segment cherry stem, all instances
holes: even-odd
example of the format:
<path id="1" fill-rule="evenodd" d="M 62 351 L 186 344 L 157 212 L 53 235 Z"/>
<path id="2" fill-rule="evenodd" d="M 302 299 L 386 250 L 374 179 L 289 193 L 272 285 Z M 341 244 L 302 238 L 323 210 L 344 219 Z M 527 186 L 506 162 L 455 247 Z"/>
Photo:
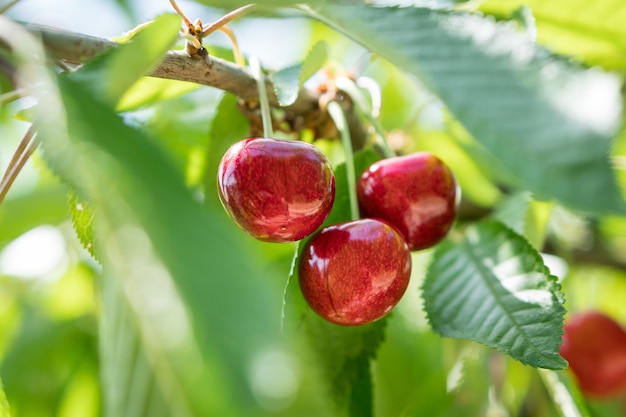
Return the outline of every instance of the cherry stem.
<path id="1" fill-rule="evenodd" d="M 32 125 L 25 134 L 14 154 L 10 162 L 0 183 L 0 204 L 2 203 L 10 188 L 25 164 L 29 158 L 34 153 L 40 142 L 34 139 L 36 132 Z"/>
<path id="2" fill-rule="evenodd" d="M 182 19 L 185 25 L 188 27 L 192 25 L 191 22 L 182 11 L 176 3 L 175 0 L 169 0 L 171 5 L 177 13 Z"/>
<path id="3" fill-rule="evenodd" d="M 255 4 L 248 4 L 250 5 L 243 6 L 230 12 L 213 22 L 205 26 L 202 33 L 201 37 L 203 38 L 224 26 L 234 20 L 252 11 L 259 6 Z"/>
<path id="4" fill-rule="evenodd" d="M 247 66 L 246 65 L 245 60 L 242 54 L 238 44 L 237 40 L 233 31 L 227 26 L 223 26 L 218 29 L 228 36 L 232 43 L 233 47 L 234 57 L 237 64 L 243 67 Z"/>
<path id="5" fill-rule="evenodd" d="M 345 161 L 347 176 L 349 195 L 351 218 L 353 220 L 358 220 L 360 215 L 356 190 L 356 175 L 351 137 L 350 136 L 350 132 L 343 109 L 339 103 L 335 101 L 330 101 L 327 105 L 327 110 L 334 122 L 340 134 L 345 154 Z"/>
<path id="6" fill-rule="evenodd" d="M 265 78 L 263 74 L 259 60 L 253 56 L 249 58 L 252 74 L 256 81 L 259 94 L 259 98 L 261 111 L 261 115 L 263 127 L 264 137 L 269 138 L 273 137 L 273 131 L 271 114 L 265 81 Z"/>
<path id="7" fill-rule="evenodd" d="M 382 95 L 381 91 L 380 86 L 375 80 L 369 77 L 361 76 L 356 79 L 357 86 L 368 91 L 372 104 L 372 108 L 371 113 L 373 117 L 377 118 L 380 116 L 380 112 L 382 99 Z"/>
<path id="8" fill-rule="evenodd" d="M 348 94 L 360 112 L 370 122 L 376 133 L 377 142 L 381 148 L 383 153 L 386 158 L 391 158 L 397 156 L 391 148 L 386 141 L 384 129 L 377 118 L 369 108 L 369 106 L 363 94 L 355 82 L 348 78 L 344 77 L 339 77 L 334 81 L 337 88 Z M 376 105 L 376 100 L 374 96 L 373 101 Z"/>

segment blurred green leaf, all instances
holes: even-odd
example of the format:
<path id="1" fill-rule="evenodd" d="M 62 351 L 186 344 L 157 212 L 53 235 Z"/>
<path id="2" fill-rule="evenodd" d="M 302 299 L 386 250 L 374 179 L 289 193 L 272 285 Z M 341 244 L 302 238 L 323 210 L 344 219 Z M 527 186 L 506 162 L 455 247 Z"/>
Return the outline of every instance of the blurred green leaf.
<path id="1" fill-rule="evenodd" d="M 318 42 L 308 52 L 303 62 L 286 67 L 270 74 L 276 95 L 281 106 L 287 106 L 294 103 L 303 84 L 319 70 L 321 69 L 328 59 L 328 45 L 324 42 Z"/>
<path id="2" fill-rule="evenodd" d="M 127 90 L 123 95 L 117 108 L 118 111 L 129 111 L 138 109 L 142 107 L 175 98 L 200 88 L 198 84 L 182 81 L 165 79 L 150 77 L 142 77 Z"/>
<path id="3" fill-rule="evenodd" d="M 369 417 L 373 416 L 372 390 L 370 368 L 370 360 L 374 359 L 377 351 L 383 340 L 387 320 L 384 318 L 374 323 L 363 326 L 351 327 L 344 327 L 329 323 L 312 312 L 308 312 L 305 319 L 307 332 L 311 343 L 316 353 L 323 371 L 329 382 L 329 389 L 340 414 L 347 411 L 348 415 L 352 417 Z"/>
<path id="4" fill-rule="evenodd" d="M 231 94 L 224 94 L 218 105 L 209 130 L 209 141 L 206 153 L 207 157 L 204 177 L 205 193 L 205 199 L 207 203 L 216 206 L 220 206 L 217 191 L 217 179 L 218 167 L 222 157 L 231 145 L 246 138 L 249 128 L 249 121 L 237 110 L 237 104 L 238 98 Z"/>
<path id="5" fill-rule="evenodd" d="M 61 136 L 55 126 L 43 126 L 41 133 L 49 163 L 71 184 L 92 201 L 97 211 L 96 245 L 108 279 L 121 281 L 142 337 L 162 364 L 154 370 L 162 384 L 178 387 L 179 404 L 184 403 L 201 415 L 253 415 L 256 405 L 248 383 L 248 368 L 258 353 L 280 342 L 278 308 L 280 301 L 271 284 L 260 279 L 253 256 L 244 256 L 245 248 L 235 231 L 225 226 L 219 217 L 199 206 L 185 186 L 180 172 L 174 168 L 166 155 L 143 133 L 128 126 L 110 108 L 95 100 L 88 90 L 74 81 L 62 78 L 60 84 L 64 107 L 67 114 L 68 137 Z M 167 304 L 154 304 L 149 300 L 161 300 Z"/>
<path id="6" fill-rule="evenodd" d="M 130 306 L 114 277 L 106 277 L 111 279 L 104 279 L 101 286 L 102 302 L 102 316 L 99 322 L 99 335 L 100 355 L 103 366 L 101 367 L 102 379 L 105 388 L 103 405 L 105 416 L 152 417 L 149 411 L 161 405 L 160 416 L 173 416 L 180 409 L 182 400 L 177 397 L 179 393 L 174 393 L 174 399 L 166 402 L 162 389 L 163 384 L 153 373 L 152 368 L 155 364 L 148 363 L 146 353 L 149 349 L 141 338 L 140 329 L 136 326 Z"/>
<path id="7" fill-rule="evenodd" d="M 608 161 L 610 143 L 618 125 L 621 109 L 618 79 L 597 71 L 582 71 L 536 47 L 526 35 L 505 24 L 498 24 L 479 15 L 410 7 L 392 7 L 320 5 L 309 13 L 401 68 L 414 74 L 441 99 L 460 122 L 539 198 L 555 198 L 574 208 L 598 213 L 624 212 L 626 206 L 615 184 L 615 175 Z"/>
<path id="8" fill-rule="evenodd" d="M 533 199 L 531 193 L 525 191 L 521 191 L 510 195 L 499 203 L 490 217 L 503 223 L 517 233 L 523 236 L 538 250 L 542 250 L 546 238 L 548 225 L 551 213 L 554 205 L 549 202 L 540 202 Z"/>
<path id="9" fill-rule="evenodd" d="M 552 0 L 548 2 L 539 0 L 522 1 L 518 0 L 489 0 L 480 5 L 480 11 L 500 17 L 507 17 L 521 6 L 525 5 L 531 9 L 536 21 L 538 42 L 560 53 L 574 56 L 590 65 L 600 65 L 606 68 L 617 70 L 626 70 L 626 56 L 624 52 L 625 48 L 626 30 L 622 17 L 626 14 L 626 4 L 620 0 L 605 0 L 593 2 L 582 2 L 574 4 L 568 1 L 560 0 Z"/>
<path id="10" fill-rule="evenodd" d="M 58 225 L 68 219 L 68 212 L 66 195 L 67 191 L 66 187 L 58 184 L 52 184 L 40 187 L 24 195 L 6 200 L 0 206 L 0 247 L 39 225 L 44 224 Z"/>
<path id="11" fill-rule="evenodd" d="M 494 211 L 490 217 L 495 220 L 499 221 L 515 232 L 520 235 L 524 235 L 527 217 L 529 214 L 531 198 L 531 194 L 528 192 L 519 192 L 505 198 L 496 206 Z"/>
<path id="12" fill-rule="evenodd" d="M 10 348 L 3 359 L 1 371 L 6 393 L 14 415 L 57 416 L 67 388 L 77 370 L 86 368 L 95 374 L 97 363 L 97 344 L 95 336 L 95 321 L 92 315 L 69 320 L 57 321 L 48 316 L 35 304 L 35 300 L 22 301 L 22 324 Z M 83 409 L 83 415 L 93 417 L 95 410 Z"/>
<path id="13" fill-rule="evenodd" d="M 102 100 L 113 104 L 117 102 L 140 77 L 147 74 L 149 70 L 158 64 L 167 51 L 176 41 L 180 27 L 180 18 L 174 14 L 165 14 L 158 17 L 153 21 L 142 26 L 131 39 L 129 43 L 119 45 L 105 52 L 83 66 L 80 71 L 73 73 L 72 77 L 85 85 L 89 85 L 95 94 Z"/>
<path id="14" fill-rule="evenodd" d="M 468 228 L 462 242 L 445 241 L 437 247 L 423 286 L 424 306 L 433 329 L 444 336 L 472 340 L 493 347 L 530 366 L 552 369 L 562 369 L 568 364 L 559 354 L 565 310 L 559 284 L 544 265 L 540 255 L 521 237 L 500 223 L 489 221 Z"/>
<path id="15" fill-rule="evenodd" d="M 557 410 L 562 417 L 591 417 L 592 415 L 587 406 L 585 399 L 568 373 L 564 371 L 554 371 L 542 369 L 539 372 L 546 387 L 554 400 Z"/>
<path id="16" fill-rule="evenodd" d="M 11 414 L 9 404 L 6 398 L 3 385 L 1 379 L 0 381 L 0 417 L 10 417 Z"/>

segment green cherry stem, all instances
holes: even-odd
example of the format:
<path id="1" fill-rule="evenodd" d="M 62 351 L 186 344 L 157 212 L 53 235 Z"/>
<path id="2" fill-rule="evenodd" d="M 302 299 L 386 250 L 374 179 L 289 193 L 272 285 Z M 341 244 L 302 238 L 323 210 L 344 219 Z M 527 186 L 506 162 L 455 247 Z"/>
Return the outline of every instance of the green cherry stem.
<path id="1" fill-rule="evenodd" d="M 263 74 L 259 60 L 253 56 L 249 59 L 253 77 L 256 79 L 259 96 L 264 137 L 269 138 L 273 137 L 273 132 L 271 114 L 265 81 L 265 78 Z"/>
<path id="2" fill-rule="evenodd" d="M 354 162 L 354 158 L 350 133 L 344 112 L 340 104 L 335 101 L 330 101 L 327 105 L 327 110 L 334 122 L 340 134 L 345 154 L 345 162 L 349 192 L 349 196 L 351 215 L 351 220 L 358 220 L 360 215 L 356 190 L 356 175 Z"/>
<path id="3" fill-rule="evenodd" d="M 381 148 L 383 153 L 386 158 L 396 157 L 395 153 L 389 146 L 385 138 L 385 132 L 380 123 L 369 108 L 369 106 L 365 98 L 360 89 L 355 82 L 348 78 L 344 77 L 338 77 L 335 81 L 336 87 L 348 94 L 364 117 L 369 121 L 375 130 L 378 143 Z"/>

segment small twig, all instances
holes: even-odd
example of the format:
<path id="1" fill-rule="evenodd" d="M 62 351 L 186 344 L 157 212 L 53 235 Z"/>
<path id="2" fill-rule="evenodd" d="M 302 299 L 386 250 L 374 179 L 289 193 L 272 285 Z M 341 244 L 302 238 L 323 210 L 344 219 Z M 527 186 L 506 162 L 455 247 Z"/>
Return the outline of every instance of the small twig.
<path id="1" fill-rule="evenodd" d="M 201 37 L 203 38 L 209 35 L 213 32 L 226 25 L 232 21 L 254 10 L 259 5 L 253 4 L 248 4 L 250 5 L 243 6 L 223 16 L 217 20 L 203 27 L 203 31 Z"/>
<path id="2" fill-rule="evenodd" d="M 29 158 L 34 153 L 40 142 L 35 138 L 36 132 L 32 125 L 25 134 L 14 154 L 10 162 L 0 183 L 0 204 L 1 204 L 13 183 Z"/>

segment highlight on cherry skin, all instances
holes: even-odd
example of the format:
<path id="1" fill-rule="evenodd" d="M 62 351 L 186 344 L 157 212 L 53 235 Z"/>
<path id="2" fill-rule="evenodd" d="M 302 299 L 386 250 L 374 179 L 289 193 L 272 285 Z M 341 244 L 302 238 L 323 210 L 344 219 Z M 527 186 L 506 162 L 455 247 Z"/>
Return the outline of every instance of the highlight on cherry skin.
<path id="1" fill-rule="evenodd" d="M 569 362 L 569 368 L 575 376 L 582 392 L 590 398 L 603 399 L 622 395 L 626 395 L 626 332 L 614 319 L 603 313 L 596 311 L 588 311 L 574 314 L 567 319 L 564 328 L 563 342 L 560 348 L 560 355 Z"/>
<path id="2" fill-rule="evenodd" d="M 299 240 L 311 234 L 321 225 L 328 215 L 333 204 L 335 195 L 335 180 L 329 160 L 316 146 L 301 141 L 264 138 L 249 138 L 233 144 L 223 156 L 218 169 L 218 192 L 220 200 L 231 219 L 243 230 L 254 238 L 268 242 L 289 242 Z"/>
<path id="3" fill-rule="evenodd" d="M 403 235 L 412 251 L 425 249 L 433 246 L 446 236 L 453 224 L 456 216 L 458 191 L 455 177 L 447 165 L 432 153 L 420 152 L 409 155 L 384 159 L 373 164 L 360 176 L 357 185 L 359 205 L 363 216 L 384 219 L 397 228 Z"/>
<path id="4" fill-rule="evenodd" d="M 328 321 L 342 325 L 360 325 L 370 323 L 383 317 L 395 307 L 407 289 L 411 273 L 411 258 L 409 248 L 400 233 L 391 225 L 383 221 L 375 219 L 359 219 L 330 226 L 323 229 L 310 238 L 303 249 L 298 266 L 300 288 L 306 301 L 315 312 Z"/>

